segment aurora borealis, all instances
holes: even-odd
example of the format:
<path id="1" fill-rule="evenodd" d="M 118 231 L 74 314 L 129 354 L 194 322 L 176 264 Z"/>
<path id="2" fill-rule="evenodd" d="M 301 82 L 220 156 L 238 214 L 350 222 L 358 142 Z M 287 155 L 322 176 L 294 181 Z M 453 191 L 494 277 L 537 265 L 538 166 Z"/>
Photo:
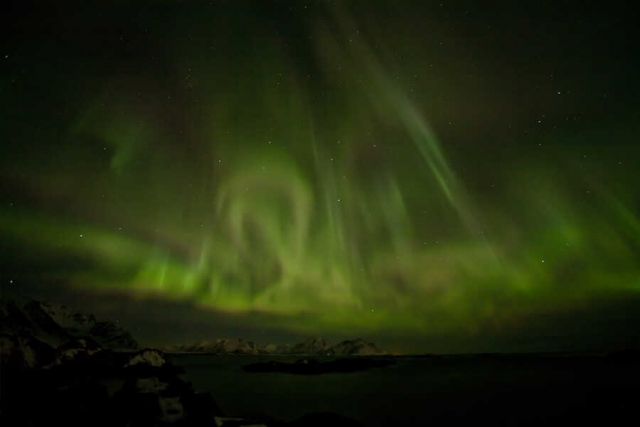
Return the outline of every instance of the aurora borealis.
<path id="1" fill-rule="evenodd" d="M 0 227 L 3 291 L 60 300 L 121 321 L 143 342 L 158 343 L 235 335 L 263 342 L 293 337 L 322 336 L 332 339 L 361 336 L 396 351 L 496 351 L 588 349 L 637 345 L 640 305 L 640 183 L 638 60 L 632 45 L 638 34 L 630 14 L 609 4 L 579 8 L 568 3 L 523 6 L 512 2 L 387 2 L 257 1 L 193 2 L 43 2 L 36 7 L 14 1 L 13 14 L 4 17 L 0 65 L 3 142 L 0 163 Z"/>

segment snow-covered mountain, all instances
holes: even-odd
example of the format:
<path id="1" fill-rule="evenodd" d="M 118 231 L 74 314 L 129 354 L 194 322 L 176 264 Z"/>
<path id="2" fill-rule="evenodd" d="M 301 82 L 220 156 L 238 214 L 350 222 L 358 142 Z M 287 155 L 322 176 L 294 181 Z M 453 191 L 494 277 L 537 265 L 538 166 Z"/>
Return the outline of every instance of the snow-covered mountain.
<path id="1" fill-rule="evenodd" d="M 164 351 L 179 353 L 183 352 L 192 353 L 226 354 L 273 355 L 382 355 L 387 354 L 375 345 L 360 338 L 342 341 L 334 345 L 321 338 L 311 338 L 299 343 L 279 345 L 273 344 L 260 344 L 235 338 L 224 338 L 213 340 L 204 340 L 191 344 L 171 345 L 164 347 Z"/>
<path id="2" fill-rule="evenodd" d="M 330 352 L 335 355 L 361 355 L 365 356 L 374 355 L 382 355 L 387 353 L 380 349 L 373 343 L 367 342 L 360 338 L 355 339 L 342 341 L 331 347 Z"/>
<path id="3" fill-rule="evenodd" d="M 77 312 L 65 306 L 32 300 L 23 305 L 8 301 L 0 304 L 0 333 L 4 336 L 13 336 L 28 337 L 47 344 L 53 347 L 57 347 L 74 339 L 88 337 L 96 341 L 102 348 L 111 349 L 134 350 L 138 348 L 138 344 L 131 334 L 113 322 L 107 321 L 97 321 L 94 316 Z"/>

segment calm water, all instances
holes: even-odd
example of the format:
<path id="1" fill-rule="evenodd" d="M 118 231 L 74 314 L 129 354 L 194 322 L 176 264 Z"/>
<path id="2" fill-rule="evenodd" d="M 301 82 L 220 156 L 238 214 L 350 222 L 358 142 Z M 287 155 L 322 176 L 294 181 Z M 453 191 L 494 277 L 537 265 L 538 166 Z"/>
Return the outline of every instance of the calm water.
<path id="1" fill-rule="evenodd" d="M 580 358 L 520 360 L 481 360 L 459 357 L 441 359 L 397 358 L 395 366 L 362 372 L 308 376 L 277 373 L 244 373 L 241 368 L 244 364 L 275 359 L 271 356 L 174 355 L 171 360 L 185 368 L 187 378 L 197 390 L 210 392 L 228 416 L 249 416 L 253 414 L 264 414 L 289 422 L 309 412 L 330 411 L 354 418 L 370 427 L 410 422 L 432 422 L 443 423 L 484 418 L 508 424 L 529 422 L 533 424 L 564 419 L 574 420 L 578 415 L 588 418 L 605 417 L 609 422 L 636 407 L 640 381 L 638 365 L 605 362 L 601 360 Z M 274 358 L 280 361 L 294 362 L 300 356 Z"/>

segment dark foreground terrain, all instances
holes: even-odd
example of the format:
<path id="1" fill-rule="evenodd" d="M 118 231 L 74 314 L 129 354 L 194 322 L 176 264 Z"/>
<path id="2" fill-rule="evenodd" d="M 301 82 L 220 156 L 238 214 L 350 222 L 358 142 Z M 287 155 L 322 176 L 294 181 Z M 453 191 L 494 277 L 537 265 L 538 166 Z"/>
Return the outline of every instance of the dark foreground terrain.
<path id="1" fill-rule="evenodd" d="M 640 362 L 635 352 L 596 356 L 580 355 L 488 355 L 429 357 L 393 357 L 338 359 L 313 359 L 271 358 L 253 356 L 169 355 L 150 349 L 134 353 L 101 351 L 43 369 L 22 369 L 3 365 L 0 426 L 48 426 L 61 423 L 67 426 L 240 426 L 244 425 L 283 426 L 334 426 L 449 425 L 460 422 L 489 422 L 493 425 L 532 425 L 599 421 L 611 426 L 638 419 L 637 404 L 640 393 Z"/>
<path id="2" fill-rule="evenodd" d="M 12 303 L 0 304 L 0 426 L 79 426 L 130 427 L 170 426 L 177 427 L 265 426 L 269 427 L 451 425 L 482 422 L 494 425 L 532 425 L 588 422 L 608 425 L 637 424 L 640 393 L 640 357 L 637 351 L 592 355 L 568 354 L 497 354 L 395 357 L 382 355 L 347 357 L 343 348 L 327 356 L 325 343 L 315 341 L 305 344 L 303 350 L 315 350 L 320 346 L 324 355 L 277 355 L 166 354 L 156 349 L 138 350 L 136 341 L 117 325 L 50 304 L 31 301 L 22 306 Z M 356 340 L 348 343 L 347 353 L 357 349 L 357 354 L 372 352 L 372 347 Z"/>
<path id="3" fill-rule="evenodd" d="M 391 361 L 388 366 L 353 372 L 334 372 L 321 375 L 277 372 L 285 364 L 296 364 L 297 358 L 279 358 L 274 361 L 273 357 L 182 355 L 173 359 L 186 370 L 186 376 L 198 390 L 211 392 L 220 406 L 232 416 L 248 416 L 254 414 L 265 414 L 283 421 L 295 420 L 303 414 L 329 411 L 356 420 L 365 426 L 449 425 L 453 423 L 488 422 L 494 425 L 555 425 L 559 423 L 602 422 L 608 425 L 626 424 L 627 419 L 638 420 L 637 407 L 640 395 L 640 360 L 636 352 L 623 352 L 607 355 L 546 355 L 477 355 L 410 357 L 375 357 L 370 360 Z M 270 365 L 277 367 L 269 372 L 247 372 L 246 366 L 257 364 L 266 369 Z M 338 359 L 318 358 L 321 363 Z"/>
<path id="4" fill-rule="evenodd" d="M 78 352 L 73 360 L 37 369 L 27 369 L 15 363 L 3 363 L 1 367 L 0 426 L 47 426 L 54 425 L 77 426 L 144 427 L 159 426 L 194 427 L 236 427 L 247 426 L 294 427 L 320 425 L 361 426 L 358 422 L 333 413 L 325 412 L 305 414 L 288 422 L 274 418 L 265 413 L 230 417 L 221 409 L 210 393 L 196 391 L 191 383 L 184 377 L 184 369 L 172 363 L 164 353 L 155 349 L 145 349 L 136 353 L 101 350 L 94 353 Z"/>
<path id="5" fill-rule="evenodd" d="M 358 426 L 357 422 L 333 413 L 302 414 L 298 419 L 285 422 L 269 417 L 269 411 L 251 416 L 231 417 L 221 409 L 211 393 L 198 391 L 184 375 L 184 368 L 175 364 L 163 352 L 156 349 L 145 349 L 138 351 L 138 344 L 129 333 L 111 321 L 99 321 L 93 316 L 80 313 L 60 305 L 29 300 L 24 303 L 9 301 L 0 303 L 0 426 L 49 426 L 53 425 L 123 427 L 171 426 L 179 427 L 221 426 L 282 426 L 331 425 Z M 366 349 L 371 348 L 357 340 L 351 348 Z"/>

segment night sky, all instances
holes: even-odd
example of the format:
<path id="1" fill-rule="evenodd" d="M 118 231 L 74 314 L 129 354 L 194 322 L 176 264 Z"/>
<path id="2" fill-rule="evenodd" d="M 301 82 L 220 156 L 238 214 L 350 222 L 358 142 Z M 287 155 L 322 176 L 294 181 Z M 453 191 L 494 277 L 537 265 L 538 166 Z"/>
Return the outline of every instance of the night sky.
<path id="1" fill-rule="evenodd" d="M 4 296 L 22 295 L 62 303 L 120 323 L 145 345 L 233 336 L 261 342 L 284 342 L 319 336 L 333 341 L 360 336 L 394 352 L 593 351 L 640 346 L 640 44 L 636 14 L 614 2 L 526 1 L 111 1 L 9 2 L 2 13 L 0 51 L 0 285 Z"/>

